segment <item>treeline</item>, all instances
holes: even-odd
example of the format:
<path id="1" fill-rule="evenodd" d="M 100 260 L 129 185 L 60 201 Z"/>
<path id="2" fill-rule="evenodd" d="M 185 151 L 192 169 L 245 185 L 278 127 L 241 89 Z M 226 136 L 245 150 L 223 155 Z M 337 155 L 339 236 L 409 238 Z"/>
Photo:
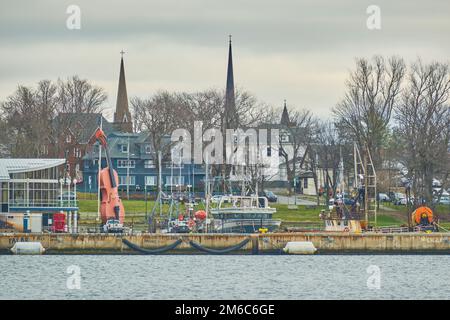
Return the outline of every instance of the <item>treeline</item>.
<path id="1" fill-rule="evenodd" d="M 8 145 L 12 155 L 16 157 L 39 157 L 43 152 L 45 146 L 55 141 L 54 137 L 61 133 L 52 129 L 52 121 L 59 113 L 95 113 L 103 110 L 107 96 L 104 90 L 77 76 L 74 76 L 65 80 L 59 80 L 55 82 L 48 80 L 39 81 L 36 87 L 30 87 L 19 85 L 15 92 L 0 104 L 0 128 L 4 128 L 0 137 L 0 144 Z"/>
<path id="2" fill-rule="evenodd" d="M 236 90 L 236 127 L 243 128 L 268 124 L 276 124 L 290 136 L 289 146 L 280 142 L 279 155 L 284 159 L 287 178 L 291 183 L 301 171 L 307 170 L 313 173 L 316 189 L 320 188 L 317 175 L 319 168 L 328 168 L 331 173 L 331 187 L 335 189 L 338 179 L 340 156 L 344 158 L 345 176 L 350 177 L 353 169 L 352 145 L 355 141 L 361 150 L 370 150 L 376 169 L 386 168 L 387 164 L 400 164 L 404 169 L 404 179 L 410 184 L 412 192 L 417 198 L 432 202 L 433 197 L 432 182 L 433 178 L 439 179 L 445 187 L 449 186 L 450 163 L 449 159 L 450 115 L 449 103 L 450 85 L 449 64 L 437 62 L 425 63 L 419 59 L 408 66 L 401 57 L 387 57 L 375 56 L 370 59 L 356 59 L 354 70 L 349 74 L 342 100 L 332 107 L 329 119 L 325 120 L 318 119 L 310 110 L 289 106 L 289 125 L 280 126 L 281 107 L 267 105 L 245 90 Z M 50 124 L 55 115 L 62 112 L 101 112 L 105 109 L 106 93 L 100 88 L 75 76 L 65 80 L 52 81 L 46 80 L 39 82 L 36 88 L 21 86 L 0 105 L 0 143 L 11 145 L 14 157 L 30 157 L 39 156 L 40 149 L 51 137 Z M 224 91 L 210 89 L 193 93 L 160 91 L 145 97 L 133 97 L 130 102 L 135 130 L 149 132 L 155 150 L 163 150 L 162 138 L 177 128 L 194 129 L 194 121 L 202 121 L 204 130 L 213 127 L 220 127 L 224 114 Z"/>

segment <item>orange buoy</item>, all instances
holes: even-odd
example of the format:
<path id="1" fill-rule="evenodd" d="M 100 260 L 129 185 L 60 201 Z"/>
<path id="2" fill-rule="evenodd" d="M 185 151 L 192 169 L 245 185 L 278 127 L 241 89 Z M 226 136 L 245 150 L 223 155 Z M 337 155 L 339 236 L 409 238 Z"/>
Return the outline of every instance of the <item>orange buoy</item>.
<path id="1" fill-rule="evenodd" d="M 207 214 L 206 215 L 206 211 L 202 210 L 197 210 L 199 211 L 196 211 L 194 215 L 196 219 L 201 220 L 207 219 L 206 218 Z"/>
<path id="2" fill-rule="evenodd" d="M 420 206 L 422 207 L 418 207 L 414 212 L 413 210 L 412 217 L 413 221 L 417 224 L 420 224 L 423 218 L 427 218 L 428 222 L 431 223 L 433 219 L 433 214 L 432 210 L 429 207 L 425 206 Z"/>

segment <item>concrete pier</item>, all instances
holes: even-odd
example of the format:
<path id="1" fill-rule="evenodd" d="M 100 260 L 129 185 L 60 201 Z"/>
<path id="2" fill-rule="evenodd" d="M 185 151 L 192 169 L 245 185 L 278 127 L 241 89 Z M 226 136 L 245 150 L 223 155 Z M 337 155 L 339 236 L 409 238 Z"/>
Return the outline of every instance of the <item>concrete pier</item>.
<path id="1" fill-rule="evenodd" d="M 350 253 L 361 254 L 368 253 L 389 254 L 427 253 L 450 254 L 450 233 L 397 233 L 387 234 L 367 233 L 359 234 L 337 233 L 323 233 L 282 233 L 260 234 L 146 234 L 126 235 L 104 234 L 54 234 L 6 233 L 0 234 L 0 253 L 8 254 L 16 242 L 40 242 L 45 249 L 46 254 L 140 254 L 123 243 L 121 239 L 126 239 L 132 243 L 144 249 L 155 249 L 170 245 L 181 238 L 182 243 L 167 253 L 172 254 L 204 254 L 193 248 L 189 242 L 193 241 L 205 247 L 215 249 L 221 249 L 233 246 L 249 238 L 251 239 L 240 249 L 231 253 L 238 254 L 261 254 L 280 253 L 288 241 L 311 241 L 318 250 L 317 254 L 341 254 Z"/>

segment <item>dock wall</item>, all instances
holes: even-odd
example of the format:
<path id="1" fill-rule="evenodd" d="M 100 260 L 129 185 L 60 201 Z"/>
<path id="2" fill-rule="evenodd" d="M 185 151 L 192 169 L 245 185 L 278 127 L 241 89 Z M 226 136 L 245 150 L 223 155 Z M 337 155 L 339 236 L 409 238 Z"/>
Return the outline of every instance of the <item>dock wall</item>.
<path id="1" fill-rule="evenodd" d="M 360 234 L 336 233 L 295 233 L 245 234 L 148 234 L 126 235 L 102 234 L 38 234 L 16 233 L 5 233 L 0 235 L 0 253 L 7 254 L 14 243 L 19 241 L 36 242 L 41 242 L 47 254 L 139 254 L 123 243 L 121 239 L 126 239 L 132 243 L 144 249 L 155 249 L 170 245 L 179 239 L 183 242 L 168 253 L 204 254 L 190 246 L 191 240 L 205 247 L 215 249 L 221 249 L 233 246 L 249 238 L 251 240 L 239 250 L 232 253 L 243 254 L 279 253 L 286 243 L 292 241 L 311 241 L 320 253 L 422 253 L 426 252 L 446 254 L 450 253 L 450 233 L 409 233 L 387 234 L 366 233 Z"/>

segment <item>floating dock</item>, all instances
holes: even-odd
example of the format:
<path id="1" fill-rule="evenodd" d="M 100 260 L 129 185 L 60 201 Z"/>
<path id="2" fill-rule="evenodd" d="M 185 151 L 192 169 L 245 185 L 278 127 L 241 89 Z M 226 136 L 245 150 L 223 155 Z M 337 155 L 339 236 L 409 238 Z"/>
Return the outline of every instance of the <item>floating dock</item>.
<path id="1" fill-rule="evenodd" d="M 288 242 L 311 241 L 317 250 L 316 254 L 406 254 L 419 253 L 450 254 L 450 233 L 391 233 L 387 234 L 373 233 L 363 233 L 359 234 L 322 232 L 318 233 L 293 233 L 245 234 L 136 234 L 131 235 L 119 234 L 58 234 L 54 233 L 42 234 L 18 233 L 6 233 L 0 234 L 0 254 L 11 254 L 11 248 L 18 242 L 39 242 L 45 250 L 45 254 L 282 254 L 284 248 Z"/>

